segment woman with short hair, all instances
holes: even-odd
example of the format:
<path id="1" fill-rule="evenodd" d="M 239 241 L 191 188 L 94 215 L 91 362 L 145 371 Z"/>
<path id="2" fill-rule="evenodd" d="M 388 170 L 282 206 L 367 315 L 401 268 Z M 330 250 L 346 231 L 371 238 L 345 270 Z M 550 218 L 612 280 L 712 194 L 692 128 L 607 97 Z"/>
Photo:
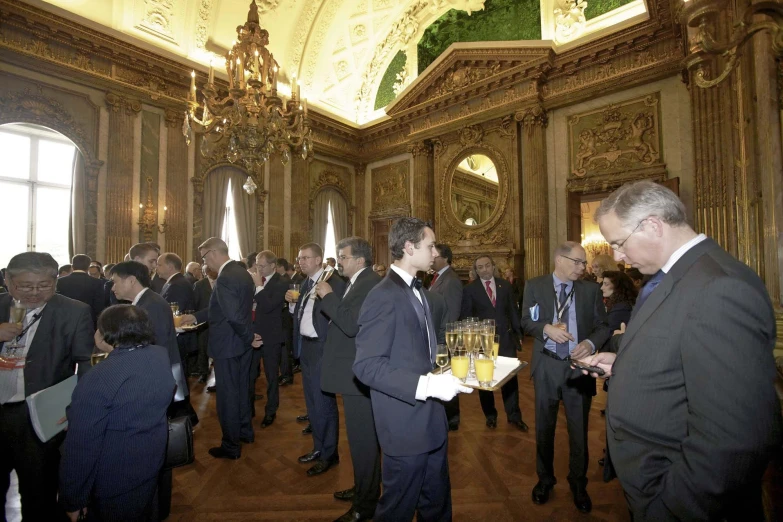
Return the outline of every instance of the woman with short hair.
<path id="1" fill-rule="evenodd" d="M 80 380 L 75 389 L 67 414 L 69 423 L 60 470 L 60 499 L 73 522 L 85 509 L 87 521 L 145 522 L 157 520 L 158 504 L 156 496 L 159 474 L 164 464 L 168 435 L 167 410 L 174 394 L 175 385 L 166 348 L 153 344 L 154 336 L 147 312 L 133 305 L 116 305 L 108 308 L 99 316 L 95 341 L 99 349 L 109 352 L 107 357 Z"/>

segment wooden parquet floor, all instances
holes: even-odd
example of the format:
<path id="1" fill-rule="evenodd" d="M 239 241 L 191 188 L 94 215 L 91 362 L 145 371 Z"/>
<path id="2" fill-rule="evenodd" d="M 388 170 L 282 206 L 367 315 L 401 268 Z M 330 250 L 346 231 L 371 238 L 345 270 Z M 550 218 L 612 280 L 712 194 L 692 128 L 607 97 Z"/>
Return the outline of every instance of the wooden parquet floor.
<path id="1" fill-rule="evenodd" d="M 175 471 L 172 511 L 168 520 L 188 522 L 288 521 L 331 521 L 343 514 L 350 506 L 333 498 L 331 493 L 353 486 L 353 474 L 340 401 L 339 465 L 320 476 L 306 477 L 307 466 L 297 462 L 297 457 L 313 449 L 311 437 L 300 434 L 304 425 L 296 422 L 295 416 L 306 413 L 300 375 L 295 375 L 295 384 L 281 388 L 280 407 L 274 425 L 264 429 L 260 427 L 261 416 L 254 419 L 255 443 L 243 446 L 242 458 L 236 461 L 216 460 L 208 455 L 207 449 L 220 443 L 221 433 L 216 415 L 214 394 L 206 393 L 204 385 L 192 382 L 191 397 L 201 421 L 195 433 L 196 463 Z M 600 412 L 605 403 L 605 394 L 600 390 L 592 405 L 589 436 L 590 465 L 588 490 L 593 500 L 593 512 L 587 515 L 579 513 L 574 506 L 566 478 L 568 471 L 568 444 L 565 417 L 561 408 L 557 429 L 555 467 L 559 481 L 546 505 L 538 506 L 531 501 L 531 490 L 536 483 L 533 390 L 528 369 L 520 373 L 520 404 L 530 431 L 525 434 L 507 424 L 501 411 L 497 430 L 486 429 L 477 394 L 461 397 L 461 424 L 459 430 L 449 434 L 449 455 L 454 521 L 628 521 L 629 516 L 618 480 L 605 484 L 597 460 L 603 455 L 605 424 Z M 266 395 L 266 383 L 262 376 L 258 382 L 257 391 Z M 265 398 L 255 404 L 262 413 Z M 531 353 L 527 347 L 521 358 L 527 359 Z M 495 403 L 502 408 L 499 393 Z"/>

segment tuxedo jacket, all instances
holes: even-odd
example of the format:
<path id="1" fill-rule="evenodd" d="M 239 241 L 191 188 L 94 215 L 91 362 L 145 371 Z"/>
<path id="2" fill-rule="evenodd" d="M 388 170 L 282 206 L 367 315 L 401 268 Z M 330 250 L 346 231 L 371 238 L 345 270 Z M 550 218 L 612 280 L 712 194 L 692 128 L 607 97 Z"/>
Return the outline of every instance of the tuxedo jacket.
<path id="1" fill-rule="evenodd" d="M 91 368 L 90 359 L 94 345 L 94 329 L 89 306 L 80 302 L 61 295 L 55 294 L 47 303 L 41 314 L 38 327 L 28 350 L 24 372 L 25 394 L 27 396 L 56 384 L 73 375 L 78 364 L 78 373 L 81 377 Z M 0 322 L 8 322 L 12 299 L 10 294 L 4 292 L 0 297 Z"/>
<path id="2" fill-rule="evenodd" d="M 326 340 L 327 331 L 329 323 L 329 319 L 323 311 L 323 300 L 316 295 L 312 309 L 312 316 L 314 328 L 319 339 L 323 342 Z M 293 318 L 294 358 L 299 358 L 301 347 L 299 340 L 300 323 L 301 319 L 300 314 L 301 308 L 304 304 L 305 293 L 302 291 L 294 309 Z M 327 283 L 332 288 L 332 292 L 340 296 L 345 293 L 346 284 L 341 278 L 337 277 L 336 271 L 329 279 Z M 304 279 L 299 288 L 303 288 L 308 279 Z"/>
<path id="3" fill-rule="evenodd" d="M 288 289 L 288 284 L 284 282 L 280 275 L 275 273 L 267 280 L 263 289 L 254 295 L 256 307 L 254 326 L 254 332 L 261 336 L 265 346 L 280 344 L 286 340 L 283 332 L 283 308 L 286 303 L 285 296 Z"/>
<path id="4" fill-rule="evenodd" d="M 496 333 L 500 337 L 499 355 L 507 357 L 516 357 L 516 347 L 512 341 L 512 332 L 521 337 L 520 321 L 511 286 L 505 279 L 494 278 L 496 289 L 496 303 L 494 307 L 486 291 L 484 280 L 478 278 L 464 288 L 462 302 L 461 318 L 477 317 L 481 320 L 488 319 L 495 319 Z"/>
<path id="5" fill-rule="evenodd" d="M 252 306 L 255 287 L 251 275 L 234 260 L 225 265 L 216 280 L 207 309 L 197 311 L 195 315 L 198 322 L 209 321 L 209 356 L 215 359 L 221 359 L 239 357 L 250 349 L 254 338 L 252 322 Z"/>
<path id="6" fill-rule="evenodd" d="M 412 290 L 395 271 L 389 270 L 386 277 L 369 292 L 361 308 L 358 322 L 359 331 L 356 337 L 356 358 L 352 369 L 358 379 L 370 388 L 377 435 L 383 452 L 392 456 L 409 456 L 423 454 L 439 448 L 446 442 L 448 429 L 446 414 L 442 403 L 432 399 L 418 401 L 415 396 L 420 377 L 432 371 L 437 340 L 433 316 L 426 317 L 424 309 Z M 426 302 L 426 293 L 421 293 Z"/>
<path id="7" fill-rule="evenodd" d="M 369 389 L 356 378 L 352 368 L 356 355 L 355 339 L 359 329 L 358 321 L 361 308 L 368 294 L 382 279 L 369 268 L 365 268 L 357 277 L 347 294 L 342 297 L 333 292 L 322 298 L 322 310 L 330 319 L 322 362 L 321 387 L 326 392 L 348 395 L 368 395 Z"/>
<path id="8" fill-rule="evenodd" d="M 463 292 L 463 285 L 458 275 L 453 268 L 449 267 L 435 281 L 430 287 L 428 291 L 441 295 L 444 299 L 445 304 L 447 308 L 447 322 L 454 322 L 458 320 L 461 312 Z"/>
<path id="9" fill-rule="evenodd" d="M 641 307 L 636 307 L 624 335 L 615 337 L 620 345 L 613 367 L 606 412 L 607 436 L 611 457 L 636 520 L 734 520 L 730 513 L 742 513 L 746 502 L 758 501 L 761 478 L 773 452 L 781 447 L 781 410 L 774 388 L 776 373 L 772 354 L 776 338 L 775 317 L 764 283 L 750 268 L 727 253 L 709 238 L 684 253 Z"/>
<path id="10" fill-rule="evenodd" d="M 92 277 L 89 274 L 81 272 L 73 272 L 67 276 L 57 279 L 56 288 L 57 293 L 86 304 L 90 307 L 93 325 L 97 324 L 97 318 L 106 306 L 104 288 L 106 281 Z"/>

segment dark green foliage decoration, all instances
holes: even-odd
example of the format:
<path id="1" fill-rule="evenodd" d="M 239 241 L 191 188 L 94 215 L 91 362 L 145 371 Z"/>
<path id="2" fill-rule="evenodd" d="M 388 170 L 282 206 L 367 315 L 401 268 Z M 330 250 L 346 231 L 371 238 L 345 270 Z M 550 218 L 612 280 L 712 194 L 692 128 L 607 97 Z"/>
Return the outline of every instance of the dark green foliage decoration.
<path id="1" fill-rule="evenodd" d="M 541 40 L 540 0 L 486 0 L 484 11 L 473 12 L 470 16 L 465 12 L 452 9 L 443 15 L 426 29 L 418 45 L 418 73 L 420 74 L 453 43 L 458 42 L 534 40 Z M 612 2 L 621 2 L 625 0 L 605 0 Z"/>
<path id="2" fill-rule="evenodd" d="M 584 12 L 587 20 L 595 18 L 629 3 L 634 0 L 587 0 L 588 4 Z"/>
<path id="3" fill-rule="evenodd" d="M 393 101 L 396 97 L 393 88 L 396 81 L 396 75 L 404 70 L 407 60 L 407 55 L 402 51 L 398 51 L 394 58 L 393 58 L 380 82 L 376 95 L 374 109 L 376 110 L 384 107 Z"/>

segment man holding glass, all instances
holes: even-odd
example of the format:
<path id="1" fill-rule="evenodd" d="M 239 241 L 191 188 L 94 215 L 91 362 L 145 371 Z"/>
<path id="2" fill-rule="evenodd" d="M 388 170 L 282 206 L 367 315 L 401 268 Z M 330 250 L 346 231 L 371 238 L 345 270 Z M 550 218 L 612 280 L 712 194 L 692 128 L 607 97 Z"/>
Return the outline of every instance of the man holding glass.
<path id="1" fill-rule="evenodd" d="M 64 438 L 64 431 L 45 443 L 39 440 L 33 429 L 25 399 L 29 395 L 59 383 L 74 374 L 75 368 L 81 376 L 91 368 L 89 362 L 92 351 L 94 329 L 89 305 L 55 294 L 58 265 L 48 253 L 25 252 L 12 257 L 7 268 L 8 293 L 0 295 L 0 369 L 0 444 L 4 450 L 0 454 L 0 494 L 5 498 L 12 469 L 17 472 L 22 503 L 22 519 L 54 521 L 65 519 L 65 512 L 57 504 L 59 448 Z M 22 309 L 20 320 L 10 321 L 12 308 Z"/>

